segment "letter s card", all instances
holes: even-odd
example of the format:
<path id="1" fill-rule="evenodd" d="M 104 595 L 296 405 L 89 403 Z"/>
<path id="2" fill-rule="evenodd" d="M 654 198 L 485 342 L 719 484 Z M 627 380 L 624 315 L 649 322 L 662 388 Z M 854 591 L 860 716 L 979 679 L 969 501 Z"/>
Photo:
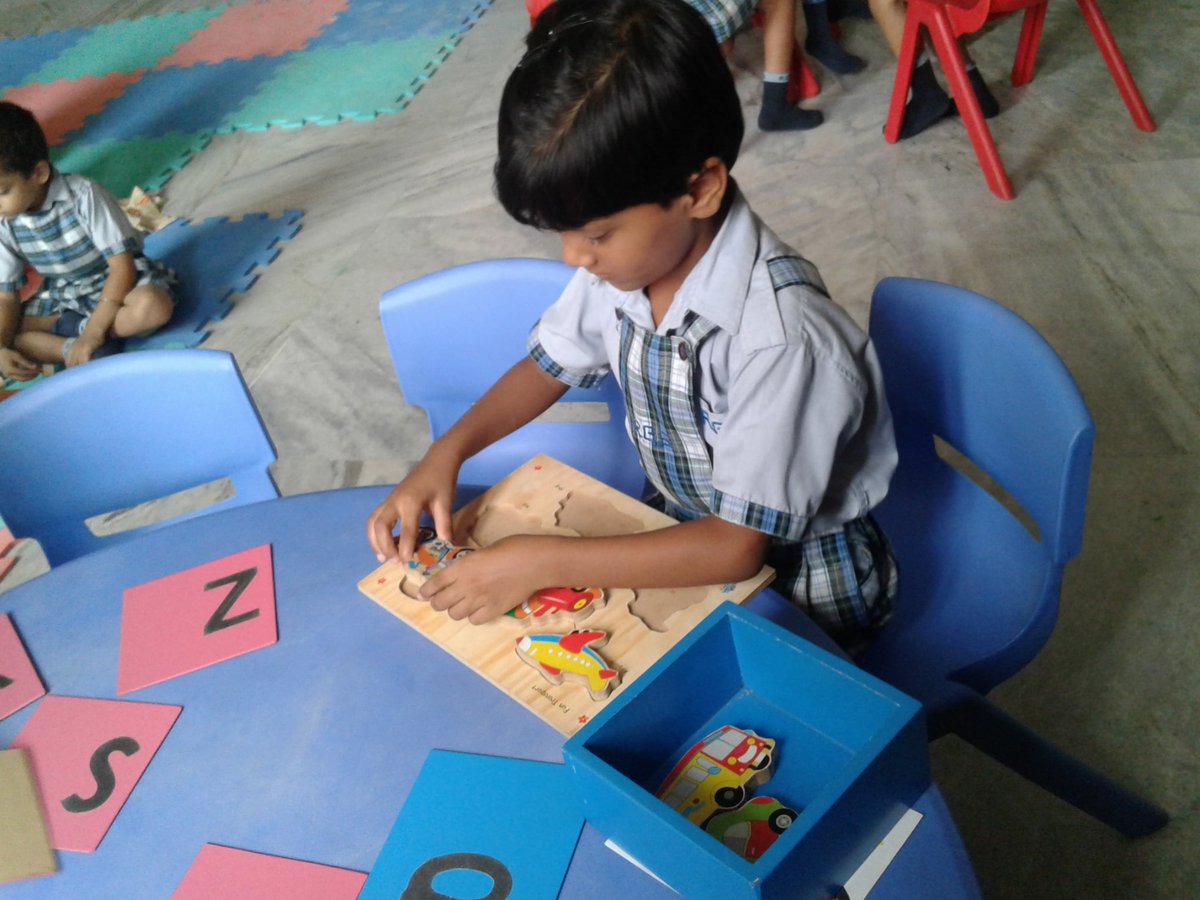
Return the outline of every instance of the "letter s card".
<path id="1" fill-rule="evenodd" d="M 170 705 L 49 695 L 43 699 L 12 742 L 12 747 L 26 749 L 41 798 L 52 847 L 57 849 L 90 852 L 96 849 L 176 720 L 182 708 Z"/>

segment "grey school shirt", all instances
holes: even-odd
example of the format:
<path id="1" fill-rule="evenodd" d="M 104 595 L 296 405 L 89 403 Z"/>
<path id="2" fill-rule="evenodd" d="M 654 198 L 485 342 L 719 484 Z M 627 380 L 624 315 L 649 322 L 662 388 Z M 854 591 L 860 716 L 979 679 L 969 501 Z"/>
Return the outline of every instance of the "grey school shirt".
<path id="1" fill-rule="evenodd" d="M 815 267 L 792 250 L 761 222 L 738 192 L 726 219 L 710 247 L 684 281 L 658 328 L 654 328 L 648 299 L 642 291 L 624 292 L 580 269 L 531 331 L 529 342 L 535 360 L 567 384 L 588 384 L 603 374 L 619 372 L 620 334 L 618 310 L 646 329 L 665 335 L 681 330 L 690 311 L 718 325 L 697 349 L 699 424 L 711 457 L 713 490 L 725 496 L 716 514 L 742 525 L 762 520 L 757 506 L 774 512 L 775 537 L 793 541 L 839 530 L 846 522 L 866 514 L 884 498 L 898 458 L 878 360 L 867 336 L 828 295 Z M 627 429 L 655 428 L 654 423 L 627 422 Z"/>

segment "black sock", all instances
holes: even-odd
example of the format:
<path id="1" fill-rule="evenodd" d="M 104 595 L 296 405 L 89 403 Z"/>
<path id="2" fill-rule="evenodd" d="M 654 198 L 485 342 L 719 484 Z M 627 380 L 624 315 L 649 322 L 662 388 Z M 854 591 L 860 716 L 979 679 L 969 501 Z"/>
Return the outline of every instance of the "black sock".
<path id="1" fill-rule="evenodd" d="M 789 104 L 787 98 L 788 81 L 776 82 L 763 81 L 762 101 L 758 121 L 760 128 L 765 131 L 806 130 L 820 125 L 823 120 L 823 114 L 817 110 L 805 110 Z"/>
<path id="2" fill-rule="evenodd" d="M 921 132 L 947 115 L 952 108 L 950 99 L 938 83 L 931 63 L 928 59 L 914 67 L 911 83 L 911 95 L 906 106 L 900 135 L 901 139 L 909 138 Z"/>
<path id="3" fill-rule="evenodd" d="M 986 84 L 983 77 L 978 68 L 972 65 L 967 71 L 971 85 L 984 117 L 991 118 L 998 114 L 1000 110 L 998 102 Z"/>
<path id="4" fill-rule="evenodd" d="M 869 6 L 866 0 L 828 0 L 828 13 L 830 21 L 838 21 L 848 18 L 854 18 L 868 20 L 872 18 Z"/>
<path id="5" fill-rule="evenodd" d="M 998 114 L 1000 110 L 999 104 L 995 97 L 987 86 L 982 75 L 975 66 L 971 65 L 967 70 L 969 81 L 984 118 L 989 119 Z M 952 98 L 950 115 L 959 115 L 960 111 L 956 103 Z"/>
<path id="6" fill-rule="evenodd" d="M 851 74 L 861 71 L 866 65 L 864 60 L 845 51 L 835 39 L 829 25 L 829 13 L 826 2 L 812 3 L 804 2 L 803 7 L 807 28 L 805 49 L 810 55 L 832 71 L 838 74 Z"/>

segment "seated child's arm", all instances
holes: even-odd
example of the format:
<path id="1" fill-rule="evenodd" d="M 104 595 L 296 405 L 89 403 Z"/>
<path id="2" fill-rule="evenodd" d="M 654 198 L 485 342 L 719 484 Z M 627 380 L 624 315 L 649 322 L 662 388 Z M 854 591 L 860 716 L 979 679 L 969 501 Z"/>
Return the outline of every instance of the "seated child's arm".
<path id="1" fill-rule="evenodd" d="M 30 360 L 13 347 L 19 329 L 23 314 L 21 302 L 17 293 L 9 291 L 0 291 L 0 372 L 4 377 L 22 381 L 28 380 L 37 375 L 40 369 L 36 363 Z"/>
<path id="2" fill-rule="evenodd" d="M 132 253 L 124 251 L 107 258 L 109 273 L 102 290 L 101 299 L 91 315 L 85 328 L 68 352 L 66 363 L 69 367 L 90 361 L 92 355 L 106 340 L 126 297 L 137 282 L 137 271 Z"/>
<path id="3" fill-rule="evenodd" d="M 565 584 L 583 584 L 610 587 L 681 587 L 734 582 L 750 578 L 760 570 L 768 549 L 769 537 L 764 533 L 711 516 L 641 534 L 590 538 L 521 535 L 510 537 L 461 558 L 426 582 L 419 594 L 436 609 L 446 611 L 453 618 L 480 624 L 503 614 L 543 586 Z"/>
<path id="4" fill-rule="evenodd" d="M 408 560 L 413 553 L 421 512 L 429 512 L 439 537 L 452 541 L 450 520 L 459 469 L 466 459 L 540 415 L 565 393 L 567 386 L 544 372 L 527 356 L 514 366 L 442 436 L 436 440 L 419 463 L 370 516 L 367 524 L 368 538 L 380 562 L 390 559 Z M 391 534 L 398 521 L 401 528 L 397 538 Z"/>

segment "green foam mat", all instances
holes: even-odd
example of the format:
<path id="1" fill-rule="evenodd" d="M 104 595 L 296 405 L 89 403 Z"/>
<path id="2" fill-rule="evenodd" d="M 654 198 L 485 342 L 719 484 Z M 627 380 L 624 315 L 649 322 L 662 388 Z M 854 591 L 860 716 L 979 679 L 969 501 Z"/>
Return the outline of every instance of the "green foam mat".
<path id="1" fill-rule="evenodd" d="M 457 34 L 445 34 L 338 47 L 316 48 L 293 54 L 259 90 L 226 119 L 218 131 L 261 130 L 269 125 L 293 127 L 309 123 L 331 124 L 343 119 L 367 119 L 402 109 L 456 43 Z"/>
<path id="2" fill-rule="evenodd" d="M 62 79 L 72 80 L 88 75 L 103 75 L 112 72 L 130 72 L 155 66 L 161 58 L 171 52 L 226 7 L 219 7 L 118 21 L 93 27 L 79 42 L 30 75 L 26 81 L 44 83 Z"/>
<path id="3" fill-rule="evenodd" d="M 211 141 L 211 132 L 174 132 L 154 137 L 133 137 L 127 140 L 101 142 L 93 144 L 73 143 L 51 148 L 51 158 L 55 165 L 65 171 L 85 175 L 98 181 L 119 197 L 129 196 L 134 185 L 151 192 L 159 190 L 193 155 Z"/>

